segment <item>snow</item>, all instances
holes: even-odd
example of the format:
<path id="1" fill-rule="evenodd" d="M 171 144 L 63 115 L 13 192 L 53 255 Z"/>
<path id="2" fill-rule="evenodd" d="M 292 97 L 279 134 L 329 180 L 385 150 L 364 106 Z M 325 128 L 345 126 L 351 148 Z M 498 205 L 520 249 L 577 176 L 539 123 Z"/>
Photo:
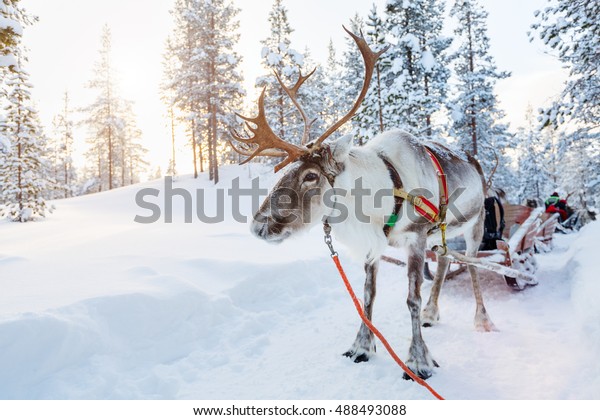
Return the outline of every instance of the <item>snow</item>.
<path id="1" fill-rule="evenodd" d="M 459 122 L 463 120 L 464 118 L 464 113 L 457 107 L 452 107 L 451 113 L 451 117 L 454 122 Z"/>
<path id="2" fill-rule="evenodd" d="M 410 34 L 406 34 L 402 39 L 403 44 L 404 43 L 415 52 L 419 52 L 420 50 L 420 44 L 418 38 L 413 34 L 408 33 Z"/>
<path id="3" fill-rule="evenodd" d="M 436 64 L 435 59 L 431 51 L 427 50 L 422 52 L 422 56 L 420 61 L 421 65 L 426 72 L 431 72 L 435 65 Z"/>
<path id="4" fill-rule="evenodd" d="M 304 65 L 304 54 L 300 53 L 299 52 L 289 48 L 288 53 L 291 57 L 293 62 L 300 67 Z"/>
<path id="5" fill-rule="evenodd" d="M 269 48 L 266 46 L 264 46 L 261 50 L 261 58 L 265 58 L 270 52 Z"/>
<path id="6" fill-rule="evenodd" d="M 0 55 L 0 67 L 4 67 L 17 66 L 18 64 L 16 57 L 12 54 L 9 54 L 5 55 Z"/>
<path id="7" fill-rule="evenodd" d="M 267 63 L 271 66 L 275 66 L 282 61 L 282 56 L 279 54 L 273 52 L 269 52 L 267 56 Z"/>
<path id="8" fill-rule="evenodd" d="M 138 224 L 133 221 L 136 215 L 148 216 L 148 210 L 137 208 L 134 197 L 142 187 L 160 189 L 159 197 L 148 196 L 147 201 L 163 203 L 165 188 L 163 180 L 107 192 L 54 202 L 56 213 L 42 221 L 23 224 L 0 221 L 0 399 L 433 399 L 426 389 L 402 379 L 402 373 L 382 347 L 369 363 L 355 364 L 340 355 L 352 344 L 360 321 L 330 259 L 319 228 L 275 247 L 252 237 L 247 225 L 232 220 L 229 196 L 225 194 L 226 221 L 220 224 L 184 223 L 184 198 L 175 196 L 173 223 Z M 500 333 L 477 333 L 473 326 L 474 304 L 468 276 L 448 281 L 441 294 L 441 324 L 423 332 L 433 356 L 441 366 L 427 382 L 447 399 L 600 399 L 600 314 L 595 241 L 600 234 L 600 223 L 594 222 L 573 235 L 557 235 L 553 252 L 538 256 L 540 285 L 514 293 L 495 275 L 482 275 L 482 288 L 488 310 Z M 406 269 L 384 263 L 380 270 L 374 322 L 403 358 L 410 342 L 410 319 L 406 304 Z M 276 180 L 267 167 L 223 167 L 220 187 L 226 188 L 238 176 L 242 189 L 250 186 L 249 174 L 259 176 L 267 188 Z M 335 242 L 345 269 L 359 295 L 363 281 L 362 264 L 351 259 L 340 244 Z M 193 192 L 202 187 L 207 201 L 217 196 L 207 179 L 179 178 L 173 187 Z M 244 196 L 240 213 L 250 215 L 251 199 Z M 427 298 L 432 282 L 425 281 L 423 295 Z M 390 250 L 391 255 L 402 257 L 402 252 Z"/>
<path id="9" fill-rule="evenodd" d="M 11 144 L 8 138 L 5 137 L 0 134 L 0 151 L 8 152 L 11 148 Z"/>
<path id="10" fill-rule="evenodd" d="M 0 29 L 4 30 L 5 29 L 11 29 L 13 33 L 19 36 L 23 36 L 23 29 L 20 23 L 17 21 L 13 19 L 0 15 Z"/>

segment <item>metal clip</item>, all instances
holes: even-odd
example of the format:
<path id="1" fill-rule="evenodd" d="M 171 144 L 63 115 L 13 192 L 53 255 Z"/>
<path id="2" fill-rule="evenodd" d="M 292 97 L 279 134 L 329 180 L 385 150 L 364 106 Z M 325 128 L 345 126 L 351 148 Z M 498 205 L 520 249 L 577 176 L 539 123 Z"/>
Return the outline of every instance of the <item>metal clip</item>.
<path id="1" fill-rule="evenodd" d="M 323 229 L 325 234 L 324 237 L 324 241 L 325 243 L 328 247 L 331 253 L 332 258 L 338 255 L 333 246 L 332 241 L 331 231 L 331 227 L 328 222 L 324 222 L 323 225 Z"/>

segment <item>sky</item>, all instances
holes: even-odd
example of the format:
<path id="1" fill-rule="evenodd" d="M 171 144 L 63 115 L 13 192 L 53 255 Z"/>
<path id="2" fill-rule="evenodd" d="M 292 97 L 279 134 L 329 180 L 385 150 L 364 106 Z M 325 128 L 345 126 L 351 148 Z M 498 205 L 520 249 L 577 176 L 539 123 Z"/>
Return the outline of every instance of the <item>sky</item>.
<path id="1" fill-rule="evenodd" d="M 174 28 L 170 13 L 174 0 L 153 1 L 135 0 L 105 0 L 98 2 L 75 0 L 22 0 L 23 7 L 39 17 L 39 22 L 25 30 L 24 43 L 29 49 L 29 63 L 27 68 L 34 86 L 33 93 L 43 123 L 50 135 L 52 119 L 60 110 L 64 92 L 68 89 L 73 109 L 92 103 L 94 93 L 84 85 L 91 79 L 93 66 L 98 57 L 102 27 L 107 23 L 111 28 L 113 40 L 113 60 L 123 98 L 133 101 L 144 144 L 150 151 L 148 158 L 154 171 L 157 165 L 166 170 L 170 154 L 170 133 L 165 108 L 160 99 L 164 42 Z M 540 42 L 529 43 L 527 33 L 533 20 L 533 11 L 543 7 L 547 0 L 480 0 L 489 13 L 488 26 L 492 53 L 500 70 L 512 71 L 512 77 L 498 82 L 497 92 L 512 128 L 522 125 L 527 105 L 531 104 L 534 109 L 550 103 L 550 99 L 559 93 L 566 74 L 557 59 L 547 54 Z M 340 53 L 345 46 L 343 26 L 356 14 L 366 17 L 373 4 L 381 11 L 386 0 L 284 0 L 292 29 L 292 47 L 302 52 L 308 46 L 316 62 L 325 63 L 330 38 Z M 257 95 L 253 87 L 255 78 L 262 72 L 260 65 L 261 42 L 269 33 L 268 16 L 273 0 L 237 0 L 236 5 L 241 8 L 239 52 L 244 56 L 243 68 L 249 100 L 254 100 Z M 178 135 L 179 172 L 189 172 L 192 164 L 185 157 L 188 153 L 183 136 Z M 86 147 L 84 128 L 76 132 L 76 156 L 79 160 Z"/>

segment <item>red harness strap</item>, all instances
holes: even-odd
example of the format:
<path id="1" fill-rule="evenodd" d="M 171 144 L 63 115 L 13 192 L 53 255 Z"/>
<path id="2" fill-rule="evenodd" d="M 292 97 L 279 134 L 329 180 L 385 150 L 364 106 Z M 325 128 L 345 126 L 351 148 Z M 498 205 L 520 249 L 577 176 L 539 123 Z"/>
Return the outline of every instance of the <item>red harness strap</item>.
<path id="1" fill-rule="evenodd" d="M 444 205 L 448 205 L 448 190 L 447 186 L 446 175 L 443 170 L 437 158 L 430 149 L 426 147 L 425 148 L 437 170 L 438 180 L 439 178 L 441 188 L 440 191 L 440 204 Z"/>
<path id="2" fill-rule="evenodd" d="M 448 203 L 448 190 L 446 176 L 437 158 L 429 148 L 425 147 L 426 150 L 437 172 L 439 184 L 440 206 L 439 208 L 426 198 L 423 196 L 415 196 L 401 189 L 394 189 L 394 195 L 409 201 L 414 207 L 417 213 L 424 217 L 430 222 L 435 224 L 442 223 L 445 219 L 445 214 Z"/>

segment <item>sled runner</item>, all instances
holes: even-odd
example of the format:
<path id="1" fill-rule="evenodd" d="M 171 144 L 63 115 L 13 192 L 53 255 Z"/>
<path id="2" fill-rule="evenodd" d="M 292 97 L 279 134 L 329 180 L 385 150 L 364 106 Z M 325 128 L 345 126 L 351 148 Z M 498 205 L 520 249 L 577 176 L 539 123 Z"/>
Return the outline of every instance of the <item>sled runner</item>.
<path id="1" fill-rule="evenodd" d="M 558 215 L 545 213 L 542 207 L 534 208 L 518 205 L 505 205 L 504 210 L 504 218 L 505 224 L 502 234 L 503 239 L 496 240 L 495 249 L 481 250 L 475 258 L 469 258 L 464 255 L 464 249 L 460 239 L 448 243 L 448 255 L 452 260 L 452 264 L 445 279 L 450 279 L 466 270 L 466 263 L 471 264 L 483 269 L 495 272 L 503 276 L 508 286 L 515 290 L 522 290 L 527 286 L 532 286 L 537 284 L 535 273 L 537 266 L 534 253 L 547 252 L 551 246 L 553 234 L 558 223 Z M 425 269 L 425 278 L 432 279 L 429 263 L 437 261 L 438 254 L 442 252 L 440 246 L 426 252 L 427 262 Z"/>

